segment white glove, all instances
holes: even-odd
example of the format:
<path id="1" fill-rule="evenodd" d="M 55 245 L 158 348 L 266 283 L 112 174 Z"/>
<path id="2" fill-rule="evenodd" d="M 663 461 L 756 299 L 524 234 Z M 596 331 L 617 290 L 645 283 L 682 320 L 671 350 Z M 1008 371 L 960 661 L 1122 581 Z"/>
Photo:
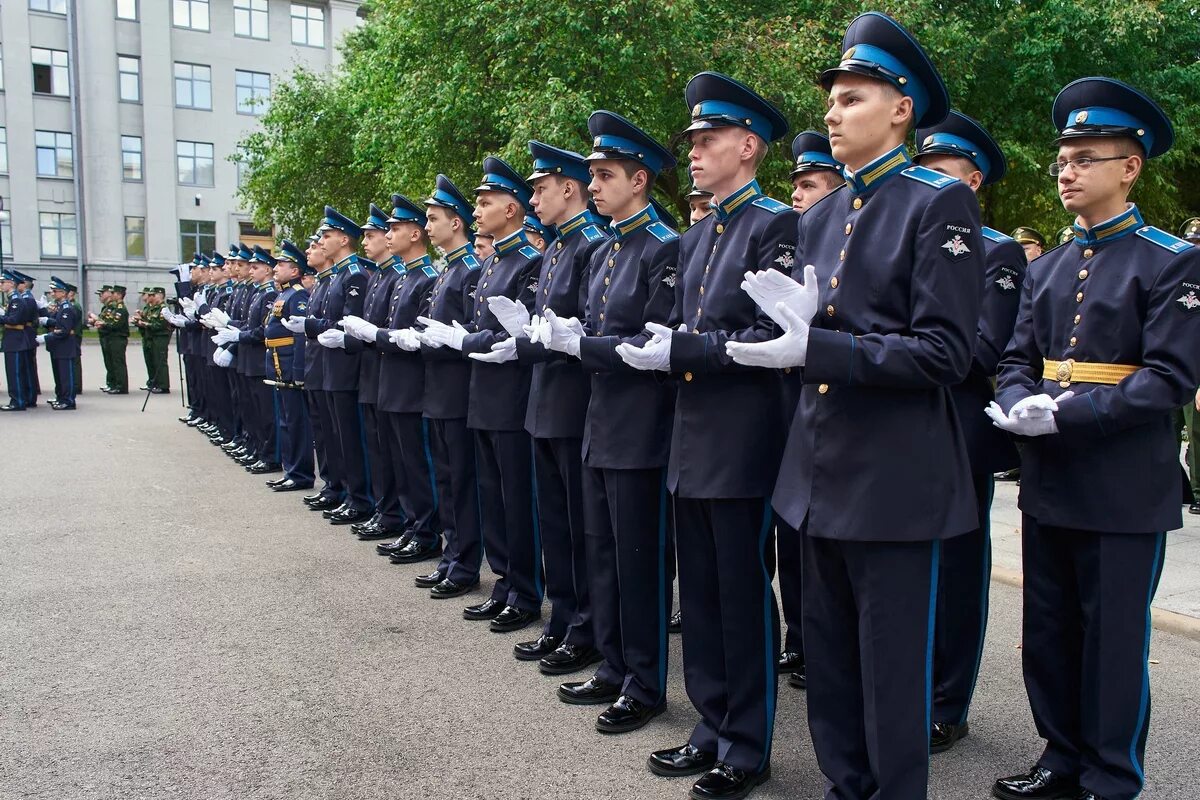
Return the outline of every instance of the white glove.
<path id="1" fill-rule="evenodd" d="M 230 367 L 233 361 L 233 354 L 225 348 L 218 348 L 214 353 L 213 360 L 217 366 L 226 368 Z"/>
<path id="2" fill-rule="evenodd" d="M 36 342 L 40 345 L 45 345 L 47 338 L 48 334 L 41 334 L 36 336 Z"/>
<path id="3" fill-rule="evenodd" d="M 184 328 L 186 324 L 186 319 L 183 315 L 173 314 L 171 318 L 167 321 L 176 328 Z"/>
<path id="4" fill-rule="evenodd" d="M 219 330 L 211 339 L 215 344 L 222 345 L 232 344 L 238 341 L 240 337 L 240 331 L 231 327 L 226 327 Z"/>
<path id="5" fill-rule="evenodd" d="M 355 330 L 360 323 L 365 322 L 362 318 L 354 315 L 347 315 L 340 319 L 336 324 L 344 329 L 345 332 L 356 337 Z"/>
<path id="6" fill-rule="evenodd" d="M 420 349 L 421 343 L 421 338 L 419 333 L 415 330 L 411 328 L 393 330 L 389 334 L 389 340 L 397 347 L 408 352 L 414 352 Z"/>
<path id="7" fill-rule="evenodd" d="M 544 319 L 548 331 L 544 328 L 539 331 L 539 338 L 549 335 L 548 339 L 542 338 L 543 344 L 549 349 L 568 354 L 578 358 L 580 353 L 580 342 L 583 336 L 582 324 L 575 316 L 564 320 L 551 309 L 547 308 L 544 313 Z"/>
<path id="8" fill-rule="evenodd" d="M 305 323 L 306 317 L 293 315 L 287 319 L 281 320 L 281 324 L 291 332 L 294 333 L 303 333 L 305 329 Z"/>
<path id="9" fill-rule="evenodd" d="M 471 353 L 468 357 L 482 362 L 498 364 L 512 361 L 517 359 L 516 342 L 516 338 L 510 338 L 494 343 L 491 347 L 491 352 L 487 353 Z"/>
<path id="10" fill-rule="evenodd" d="M 416 321 L 426 326 L 422 334 L 422 341 L 432 347 L 446 346 L 461 351 L 467 331 L 458 321 L 454 321 L 449 326 L 427 317 L 419 316 Z"/>
<path id="11" fill-rule="evenodd" d="M 184 307 L 184 315 L 186 319 L 190 321 L 194 321 L 198 307 L 194 304 Z"/>
<path id="12" fill-rule="evenodd" d="M 551 327 L 549 323 L 541 316 L 533 316 L 529 325 L 524 327 L 523 331 L 532 343 L 541 343 L 545 349 L 550 349 Z"/>
<path id="13" fill-rule="evenodd" d="M 47 317 L 40 317 L 39 316 L 38 321 L 40 325 L 44 326 L 49 322 L 49 318 Z"/>
<path id="14" fill-rule="evenodd" d="M 1073 390 L 1061 393 L 1057 398 L 1053 398 L 1046 394 L 1033 395 L 1022 399 L 1013 405 L 1008 415 L 1010 419 L 1042 419 L 1050 417 L 1058 410 L 1058 402 L 1074 396 Z"/>
<path id="15" fill-rule="evenodd" d="M 340 323 L 346 332 L 352 336 L 365 342 L 371 342 L 375 341 L 379 327 L 357 316 L 350 315 L 342 319 Z"/>
<path id="16" fill-rule="evenodd" d="M 183 309 L 193 308 L 197 305 L 196 301 L 192 298 L 188 297 L 180 298 L 180 304 Z"/>
<path id="17" fill-rule="evenodd" d="M 507 297 L 498 295 L 487 297 L 488 307 L 506 331 L 514 338 L 528 338 L 525 328 L 531 325 L 532 317 L 523 305 Z"/>
<path id="18" fill-rule="evenodd" d="M 228 314 L 218 308 L 212 308 L 209 312 L 202 317 L 202 321 L 209 323 L 214 323 L 209 327 L 221 328 L 229 325 L 230 319 Z"/>
<path id="19" fill-rule="evenodd" d="M 1052 412 L 1042 416 L 1034 416 L 1016 417 L 1011 410 L 1007 417 L 1001 407 L 993 400 L 984 410 L 995 426 L 1015 435 L 1033 437 L 1057 433 L 1058 429 Z M 1073 396 L 1073 392 L 1066 392 L 1058 398 L 1061 399 L 1068 395 Z"/>
<path id="20" fill-rule="evenodd" d="M 790 367 L 803 366 L 806 362 L 810 326 L 808 321 L 801 318 L 784 302 L 780 302 L 774 309 L 781 318 L 780 326 L 785 330 L 783 335 L 770 341 L 758 343 L 726 342 L 726 352 L 735 362 L 743 365 L 778 369 Z"/>
<path id="21" fill-rule="evenodd" d="M 36 299 L 36 304 L 39 309 L 46 309 L 49 305 L 43 296 L 38 296 Z"/>
<path id="22" fill-rule="evenodd" d="M 818 292 L 814 265 L 804 266 L 804 280 L 802 284 L 774 269 L 753 273 L 747 271 L 741 287 L 776 324 L 785 330 L 787 322 L 775 309 L 782 303 L 791 310 L 795 316 L 810 324 L 816 313 L 818 301 Z"/>
<path id="23" fill-rule="evenodd" d="M 646 329 L 654 335 L 643 347 L 636 347 L 625 342 L 615 348 L 616 352 L 627 364 L 635 369 L 653 371 L 669 371 L 670 365 L 671 340 L 674 331 L 668 327 L 657 323 L 646 323 Z M 679 330 L 686 331 L 686 326 L 681 324 Z"/>
<path id="24" fill-rule="evenodd" d="M 346 332 L 330 329 L 318 335 L 316 340 L 322 345 L 331 349 L 344 349 Z"/>

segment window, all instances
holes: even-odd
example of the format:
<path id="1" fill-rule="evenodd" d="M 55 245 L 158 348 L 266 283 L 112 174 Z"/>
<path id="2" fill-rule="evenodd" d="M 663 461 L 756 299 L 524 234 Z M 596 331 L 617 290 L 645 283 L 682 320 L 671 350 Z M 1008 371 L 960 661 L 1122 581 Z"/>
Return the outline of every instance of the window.
<path id="1" fill-rule="evenodd" d="M 191 108 L 205 110 L 211 110 L 211 69 L 207 66 L 177 62 L 174 66 L 176 106 L 182 108 Z"/>
<path id="2" fill-rule="evenodd" d="M 260 39 L 268 39 L 268 0 L 234 0 L 234 13 L 235 35 Z"/>
<path id="3" fill-rule="evenodd" d="M 43 257 L 73 257 L 77 256 L 76 218 L 74 214 L 52 213 L 41 212 L 39 216 L 39 224 L 41 236 L 41 248 Z"/>
<path id="4" fill-rule="evenodd" d="M 140 59 L 137 57 L 118 55 L 119 88 L 120 100 L 128 102 L 140 102 Z"/>
<path id="5" fill-rule="evenodd" d="M 138 7 L 137 0 L 116 0 L 116 15 L 118 19 L 123 19 L 136 21 L 138 18 Z"/>
<path id="6" fill-rule="evenodd" d="M 317 7 L 296 3 L 291 3 L 291 13 L 292 43 L 317 47 L 324 47 L 324 8 Z"/>
<path id="7" fill-rule="evenodd" d="M 138 136 L 123 136 L 121 138 L 121 145 L 123 180 L 128 181 L 141 181 L 143 177 L 143 157 L 142 138 Z"/>
<path id="8" fill-rule="evenodd" d="M 244 158 L 238 158 L 234 161 L 236 169 L 236 184 L 238 189 L 243 188 L 250 174 L 249 165 Z"/>
<path id="9" fill-rule="evenodd" d="M 126 256 L 132 258 L 145 258 L 145 217 L 125 216 L 124 220 L 125 224 Z"/>
<path id="10" fill-rule="evenodd" d="M 29 9 L 33 10 L 65 15 L 67 11 L 67 0 L 29 0 Z"/>
<path id="11" fill-rule="evenodd" d="M 69 93 L 68 52 L 64 51 L 41 48 L 31 48 L 31 58 L 33 66 L 33 81 L 35 93 L 49 94 L 66 97 Z"/>
<path id="12" fill-rule="evenodd" d="M 177 141 L 177 162 L 178 182 L 183 185 L 214 186 L 214 149 L 211 143 L 182 141 Z"/>
<path id="13" fill-rule="evenodd" d="M 49 131 L 35 131 L 36 170 L 37 176 L 68 178 L 73 177 L 73 165 L 72 138 L 70 133 Z"/>
<path id="14" fill-rule="evenodd" d="M 0 222 L 0 259 L 6 254 L 11 256 L 13 249 L 13 236 L 10 218 Z"/>
<path id="15" fill-rule="evenodd" d="M 215 222 L 198 220 L 180 220 L 180 262 L 190 262 L 194 253 L 199 252 L 209 253 L 216 248 Z"/>
<path id="16" fill-rule="evenodd" d="M 8 173 L 8 168 L 7 137 L 7 132 L 5 127 L 0 127 L 0 173 Z"/>
<path id="17" fill-rule="evenodd" d="M 173 0 L 173 24 L 178 27 L 188 28 L 205 31 L 209 31 L 209 0 Z"/>
<path id="18" fill-rule="evenodd" d="M 270 75 L 266 73 L 254 72 L 235 69 L 236 99 L 238 114 L 262 115 L 267 111 L 270 95 Z"/>
<path id="19" fill-rule="evenodd" d="M 2 49 L 0 49 L 0 91 L 4 90 L 3 67 L 3 56 Z"/>

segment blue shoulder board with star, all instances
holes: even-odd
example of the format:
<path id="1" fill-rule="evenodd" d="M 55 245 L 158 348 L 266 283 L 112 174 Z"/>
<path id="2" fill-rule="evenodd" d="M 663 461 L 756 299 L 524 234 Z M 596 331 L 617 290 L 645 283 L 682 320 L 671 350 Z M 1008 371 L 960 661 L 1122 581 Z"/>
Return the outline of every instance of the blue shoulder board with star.
<path id="1" fill-rule="evenodd" d="M 1152 226 L 1145 226 L 1137 230 L 1137 235 L 1173 253 L 1179 253 L 1196 246 L 1184 240 L 1176 237 L 1162 230 Z"/>
<path id="2" fill-rule="evenodd" d="M 678 233 L 673 230 L 660 220 L 654 222 L 647 226 L 646 230 L 659 241 L 664 243 L 672 241 L 679 238 Z"/>
<path id="3" fill-rule="evenodd" d="M 528 259 L 532 259 L 540 255 L 538 250 L 530 245 L 524 245 L 518 250 L 522 255 Z"/>
<path id="4" fill-rule="evenodd" d="M 908 178 L 925 184 L 939 190 L 959 181 L 958 179 L 948 175 L 917 165 L 915 165 L 902 171 L 901 174 Z"/>
<path id="5" fill-rule="evenodd" d="M 762 208 L 773 214 L 777 214 L 783 211 L 790 209 L 792 207 L 765 195 L 753 200 L 752 205 Z"/>
<path id="6" fill-rule="evenodd" d="M 983 226 L 981 231 L 984 237 L 989 240 L 997 243 L 1012 240 L 1012 238 L 1001 232 L 986 226 Z"/>
<path id="7" fill-rule="evenodd" d="M 605 237 L 603 233 L 596 225 L 590 224 L 582 228 L 580 231 L 588 243 L 595 242 Z"/>
<path id="8" fill-rule="evenodd" d="M 430 278 L 436 278 L 438 274 L 436 269 L 431 265 L 427 264 L 422 266 L 422 270 L 425 275 Z"/>
<path id="9" fill-rule="evenodd" d="M 474 271 L 480 269 L 482 265 L 478 258 L 473 254 L 465 254 L 462 259 L 469 271 Z"/>

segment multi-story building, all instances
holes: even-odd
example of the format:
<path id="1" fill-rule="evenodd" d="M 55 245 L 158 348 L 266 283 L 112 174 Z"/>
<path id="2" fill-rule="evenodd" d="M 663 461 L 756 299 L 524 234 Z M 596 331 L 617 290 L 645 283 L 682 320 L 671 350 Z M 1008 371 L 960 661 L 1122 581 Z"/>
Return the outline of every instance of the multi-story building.
<path id="1" fill-rule="evenodd" d="M 268 243 L 272 231 L 257 231 L 235 197 L 242 169 L 230 159 L 239 140 L 252 130 L 269 103 L 272 86 L 300 65 L 319 73 L 336 64 L 341 34 L 358 23 L 359 0 L 5 0 L 0 5 L 0 250 L 3 262 L 40 279 L 39 288 L 52 273 L 77 282 L 83 289 L 116 282 L 135 291 L 143 285 L 168 285 L 167 269 L 199 250 L 225 249 L 233 241 Z M 90 291 L 80 300 L 94 304 Z"/>

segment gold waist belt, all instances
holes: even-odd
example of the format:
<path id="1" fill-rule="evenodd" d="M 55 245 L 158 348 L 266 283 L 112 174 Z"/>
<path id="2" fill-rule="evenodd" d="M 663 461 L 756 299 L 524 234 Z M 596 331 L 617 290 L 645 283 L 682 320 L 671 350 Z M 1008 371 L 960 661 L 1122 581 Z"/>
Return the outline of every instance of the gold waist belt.
<path id="1" fill-rule="evenodd" d="M 265 346 L 269 348 L 276 348 L 290 346 L 294 346 L 294 338 L 290 335 L 285 337 L 271 338 L 265 339 Z"/>
<path id="2" fill-rule="evenodd" d="M 1086 383 L 1110 385 L 1116 385 L 1122 380 L 1142 368 L 1136 365 L 1076 362 L 1072 359 L 1061 361 L 1044 359 L 1043 379 L 1057 381 L 1062 388 L 1067 388 L 1073 383 Z"/>

